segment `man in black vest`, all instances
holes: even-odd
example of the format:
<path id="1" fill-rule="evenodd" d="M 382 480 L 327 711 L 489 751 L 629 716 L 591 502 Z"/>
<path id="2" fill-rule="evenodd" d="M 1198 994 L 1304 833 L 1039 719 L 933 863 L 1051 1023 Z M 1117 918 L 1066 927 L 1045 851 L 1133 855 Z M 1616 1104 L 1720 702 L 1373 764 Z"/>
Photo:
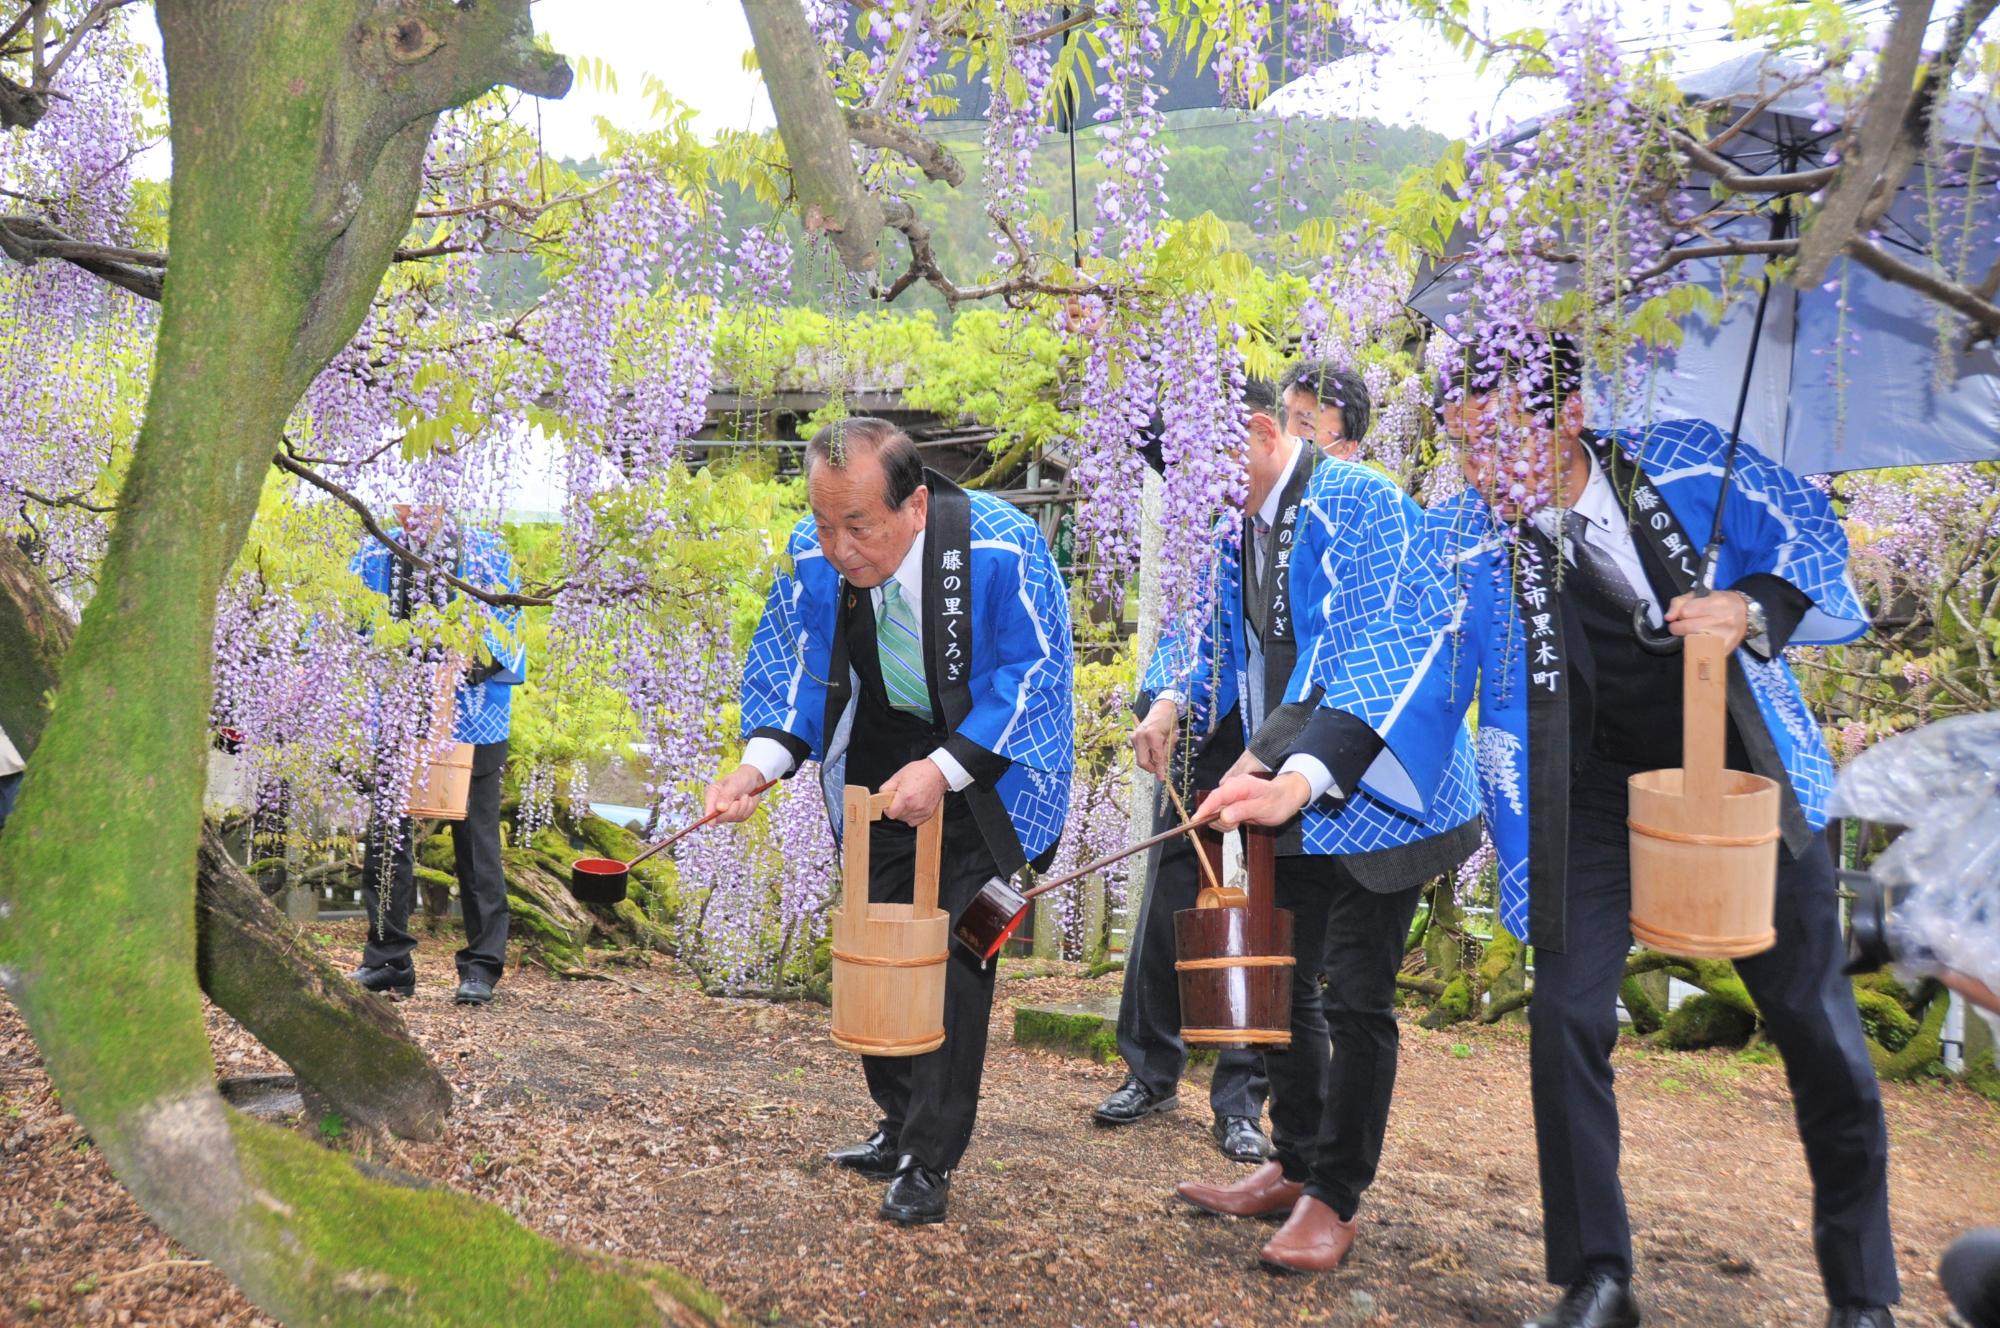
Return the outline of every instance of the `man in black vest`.
<path id="1" fill-rule="evenodd" d="M 913 901 L 916 828 L 942 807 L 943 839 L 938 905 L 956 920 L 989 878 L 1010 876 L 1032 856 L 1045 863 L 1066 816 L 1072 747 L 1071 638 L 1066 592 L 1047 546 L 1031 519 L 994 495 L 966 491 L 923 467 L 911 439 L 887 421 L 858 416 L 819 431 L 807 448 L 810 516 L 798 523 L 789 542 L 791 570 L 777 577 L 744 672 L 742 765 L 707 791 L 707 807 L 734 822 L 751 815 L 756 788 L 816 757 L 837 833 L 871 835 L 870 880 L 843 884 L 887 904 Z M 943 1221 L 951 1176 L 973 1133 L 994 987 L 994 969 L 955 943 L 948 958 L 941 1048 L 913 1057 L 863 1056 L 864 1073 L 882 1118 L 870 1138 L 828 1154 L 835 1163 L 875 1179 L 892 1179 L 880 1215 L 903 1225 Z M 841 786 L 858 784 L 893 796 L 884 820 L 871 827 L 839 824 Z"/>
<path id="2" fill-rule="evenodd" d="M 1177 1087 L 1188 1057 L 1181 1030 L 1174 915 L 1194 906 L 1205 879 L 1193 842 L 1180 836 L 1149 852 L 1145 885 L 1128 944 L 1117 1030 L 1118 1045 L 1129 1071 L 1123 1083 L 1094 1112 L 1103 1125 L 1124 1125 L 1178 1107 Z M 1218 717 L 1206 703 L 1201 716 L 1190 715 L 1190 692 L 1209 698 L 1211 677 L 1174 678 L 1177 651 L 1171 638 L 1150 659 L 1134 709 L 1142 717 L 1131 738 L 1139 767 L 1163 780 L 1172 780 L 1191 806 L 1191 791 L 1214 788 L 1244 753 L 1244 721 L 1236 706 Z M 1248 476 L 1246 524 L 1260 511 L 1302 497 L 1316 457 L 1279 427 L 1276 397 L 1268 381 L 1247 379 L 1243 398 L 1250 415 L 1245 460 Z M 1211 1132 L 1223 1154 L 1235 1162 L 1261 1162 L 1272 1148 L 1260 1125 L 1269 1088 L 1260 1052 L 1231 1048 L 1220 1051 L 1210 1082 Z M 1155 834 L 1182 819 L 1163 789 L 1155 795 Z M 1143 439 L 1142 456 L 1157 470 L 1162 464 L 1156 435 Z M 1266 566 L 1275 560 L 1275 532 L 1266 531 Z M 1148 434 L 1160 431 L 1157 417 Z"/>

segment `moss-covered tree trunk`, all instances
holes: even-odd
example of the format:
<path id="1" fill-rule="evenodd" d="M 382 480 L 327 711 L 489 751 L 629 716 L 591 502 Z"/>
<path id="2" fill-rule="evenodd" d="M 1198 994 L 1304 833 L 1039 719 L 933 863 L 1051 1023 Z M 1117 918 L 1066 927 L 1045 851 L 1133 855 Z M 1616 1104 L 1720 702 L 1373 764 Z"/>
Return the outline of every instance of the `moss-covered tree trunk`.
<path id="1" fill-rule="evenodd" d="M 409 1033 L 392 1006 L 359 990 L 301 942 L 295 930 L 229 857 L 211 827 L 204 831 L 198 866 L 197 917 L 197 977 L 205 994 L 290 1065 L 300 1079 L 348 1119 L 415 1139 L 436 1139 L 450 1104 L 450 1087 Z M 57 669 L 75 631 L 44 576 L 13 544 L 0 540 L 0 658 L 32 665 L 31 677 L 10 676 L 18 703 L 5 711 L 21 726 L 7 726 L 25 756 L 31 755 L 46 722 Z"/>
<path id="2" fill-rule="evenodd" d="M 291 1067 L 299 1078 L 351 1121 L 413 1139 L 437 1139 L 452 1100 L 449 1084 L 413 1038 L 390 1003 L 365 992 L 303 943 L 296 929 L 228 856 L 214 828 L 205 829 L 198 856 L 197 961 L 202 987 L 213 1000 Z"/>
<path id="3" fill-rule="evenodd" d="M 567 65 L 532 48 L 526 0 L 159 0 L 173 152 L 171 246 L 151 392 L 96 595 L 83 618 L 16 814 L 0 837 L 0 979 L 23 1014 L 65 1103 L 145 1210 L 172 1236 L 212 1259 L 259 1305 L 292 1322 L 629 1324 L 718 1318 L 723 1310 L 664 1270 L 619 1264 L 536 1237 L 498 1210 L 446 1191 L 407 1189 L 365 1176 L 344 1157 L 227 1111 L 216 1093 L 195 972 L 194 882 L 200 831 L 215 596 L 246 535 L 282 424 L 312 378 L 353 334 L 409 221 L 423 152 L 437 113 L 503 82 L 542 95 L 567 90 Z"/>

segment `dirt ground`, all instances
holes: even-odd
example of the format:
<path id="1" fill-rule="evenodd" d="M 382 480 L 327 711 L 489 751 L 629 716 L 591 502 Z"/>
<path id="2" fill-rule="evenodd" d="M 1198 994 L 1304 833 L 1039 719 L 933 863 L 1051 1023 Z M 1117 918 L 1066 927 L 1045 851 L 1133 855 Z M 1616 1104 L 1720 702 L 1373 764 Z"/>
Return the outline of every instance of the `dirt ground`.
<path id="1" fill-rule="evenodd" d="M 440 935 L 420 951 L 418 996 L 401 1008 L 458 1091 L 447 1138 L 427 1146 L 341 1137 L 343 1145 L 496 1202 L 551 1236 L 684 1267 L 760 1323 L 810 1325 L 1016 1324 L 1041 1326 L 1512 1325 L 1545 1307 L 1524 1028 L 1430 1033 L 1406 1024 L 1401 1078 L 1381 1175 L 1363 1208 L 1363 1233 L 1344 1270 L 1321 1278 L 1272 1276 L 1254 1258 L 1271 1226 L 1203 1217 L 1172 1198 L 1176 1179 L 1236 1175 L 1209 1144 L 1205 1092 L 1190 1084 L 1178 1112 L 1114 1131 L 1092 1126 L 1089 1109 L 1118 1082 L 1119 1070 L 1013 1046 L 1010 1005 L 1116 990 L 1113 977 L 1002 977 L 979 1131 L 953 1186 L 950 1222 L 907 1232 L 876 1220 L 881 1187 L 830 1167 L 822 1151 L 866 1134 L 874 1123 L 857 1064 L 830 1044 L 822 1006 L 705 1000 L 671 964 L 618 971 L 629 986 L 510 974 L 493 1008 L 463 1011 L 450 1004 L 452 941 Z M 1781 1069 L 1735 1055 L 1653 1053 L 1633 1043 L 1619 1052 L 1626 1165 L 1647 1324 L 1730 1328 L 1820 1324 L 1823 1316 L 1809 1240 L 1809 1191 Z M 74 1122 L 61 1113 L 17 1015 L 0 1001 L 0 1324 L 266 1324 L 214 1271 L 158 1234 L 124 1195 Z M 2000 1110 L 1946 1084 L 1889 1087 L 1894 1215 L 1905 1288 L 1903 1323 L 1943 1322 L 1934 1261 L 1961 1228 L 2000 1220 Z M 215 1017 L 215 1049 L 223 1075 L 282 1069 L 233 1024 Z M 337 959 L 354 952 L 355 923 L 319 929 Z"/>

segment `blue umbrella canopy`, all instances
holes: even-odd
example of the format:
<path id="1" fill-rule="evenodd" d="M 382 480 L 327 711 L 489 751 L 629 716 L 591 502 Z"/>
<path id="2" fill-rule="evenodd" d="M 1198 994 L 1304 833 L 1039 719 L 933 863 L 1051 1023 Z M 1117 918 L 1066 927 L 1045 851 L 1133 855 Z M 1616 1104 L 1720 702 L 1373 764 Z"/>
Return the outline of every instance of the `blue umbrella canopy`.
<path id="1" fill-rule="evenodd" d="M 1800 474 L 2000 459 L 2000 355 L 1991 344 L 1970 348 L 1926 297 L 1842 258 L 1823 285 L 1802 290 L 1776 280 L 1760 325 L 1750 298 L 1765 259 L 1740 258 L 1735 285 L 1726 291 L 1725 259 L 1693 259 L 1678 269 L 1681 280 L 1733 295 L 1719 323 L 1695 316 L 1683 322 L 1684 344 L 1661 352 L 1652 392 L 1629 415 L 1698 417 L 1726 423 L 1733 419 L 1754 334 L 1757 347 L 1740 436 Z M 1740 173 L 1765 176 L 1825 166 L 1840 130 L 1818 128 L 1805 66 L 1764 52 L 1750 52 L 1675 81 L 1685 98 L 1747 109 L 1769 99 L 1758 115 L 1720 151 Z M 2000 254 L 2000 198 L 1989 175 L 1926 177 L 1919 165 L 1880 224 L 1880 243 L 1907 263 L 1939 272 L 1938 252 L 1969 258 L 1978 271 Z M 1459 255 L 1469 246 L 1462 231 L 1447 246 L 1447 257 L 1420 273 L 1409 305 L 1436 324 L 1465 307 L 1456 296 L 1471 285 Z M 1677 238 L 1676 247 L 1769 236 L 1784 219 L 1764 202 Z M 1942 122 L 1948 150 L 2000 147 L 1979 102 L 1962 97 L 1946 106 Z M 1687 184 L 1697 215 L 1707 211 L 1710 178 L 1697 173 Z M 1533 136 L 1540 124 L 1531 120 L 1512 140 Z M 1600 423 L 1639 424 L 1629 417 Z"/>

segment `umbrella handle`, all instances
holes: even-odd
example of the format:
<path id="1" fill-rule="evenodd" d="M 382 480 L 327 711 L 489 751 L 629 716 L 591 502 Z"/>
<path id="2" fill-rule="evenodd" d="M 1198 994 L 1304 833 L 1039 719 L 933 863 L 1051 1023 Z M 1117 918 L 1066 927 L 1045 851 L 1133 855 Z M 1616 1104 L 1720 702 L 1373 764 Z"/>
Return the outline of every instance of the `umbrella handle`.
<path id="1" fill-rule="evenodd" d="M 1651 654 L 1664 657 L 1679 653 L 1683 648 L 1683 638 L 1666 629 L 1657 630 L 1652 627 L 1647 605 L 1643 600 L 1633 605 L 1631 624 L 1632 632 L 1640 647 Z"/>

